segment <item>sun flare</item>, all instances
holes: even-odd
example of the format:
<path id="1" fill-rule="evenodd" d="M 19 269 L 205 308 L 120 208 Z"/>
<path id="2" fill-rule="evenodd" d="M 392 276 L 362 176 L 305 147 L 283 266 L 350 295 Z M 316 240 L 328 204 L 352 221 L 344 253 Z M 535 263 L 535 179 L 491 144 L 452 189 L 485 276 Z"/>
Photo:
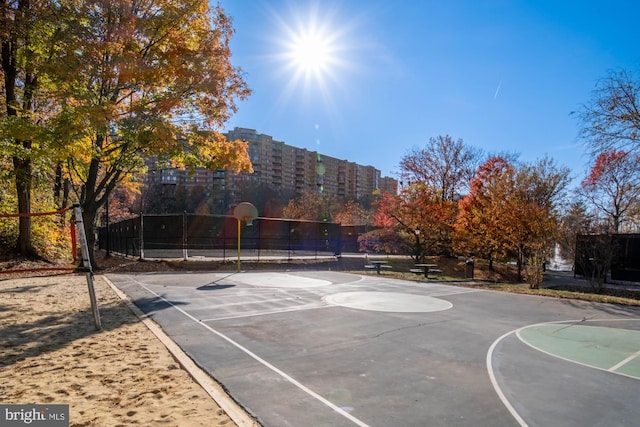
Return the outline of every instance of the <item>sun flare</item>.
<path id="1" fill-rule="evenodd" d="M 274 108 L 294 102 L 332 112 L 338 111 L 338 99 L 348 92 L 347 83 L 359 66 L 355 60 L 360 52 L 356 43 L 360 21 L 352 14 L 348 14 L 343 10 L 312 1 L 311 5 L 306 7 L 291 3 L 291 8 L 288 12 L 271 10 L 273 26 L 267 39 L 271 41 L 267 57 L 273 66 L 269 70 L 280 90 Z"/>
<path id="2" fill-rule="evenodd" d="M 336 60 L 332 56 L 332 48 L 329 38 L 321 34 L 301 34 L 292 41 L 290 48 L 289 56 L 293 66 L 299 71 L 317 74 L 328 71 L 328 67 Z"/>
<path id="3" fill-rule="evenodd" d="M 273 13 L 278 28 L 275 45 L 279 51 L 273 57 L 280 63 L 279 70 L 289 79 L 288 88 L 294 91 L 293 87 L 316 88 L 322 90 L 328 90 L 329 82 L 337 82 L 341 69 L 346 69 L 345 52 L 348 48 L 346 39 L 349 28 L 340 22 L 338 12 L 332 9 L 322 8 L 318 3 L 306 10 L 295 10 L 287 17 Z"/>

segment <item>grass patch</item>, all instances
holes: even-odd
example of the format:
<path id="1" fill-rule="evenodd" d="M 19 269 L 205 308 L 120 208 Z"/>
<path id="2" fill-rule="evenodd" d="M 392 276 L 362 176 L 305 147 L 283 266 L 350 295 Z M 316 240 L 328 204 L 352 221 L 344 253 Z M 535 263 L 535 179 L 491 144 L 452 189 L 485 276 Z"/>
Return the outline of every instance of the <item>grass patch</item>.
<path id="1" fill-rule="evenodd" d="M 442 274 L 430 274 L 428 280 L 422 275 L 408 272 L 413 265 L 413 261 L 409 259 L 396 259 L 392 258 L 387 261 L 394 269 L 381 271 L 381 276 L 390 278 L 420 282 L 446 282 L 450 285 L 483 289 L 522 294 L 543 296 L 568 299 L 633 306 L 640 306 L 640 287 L 636 290 L 613 288 L 606 288 L 597 293 L 587 285 L 564 286 L 563 288 L 549 288 L 531 289 L 527 283 L 516 283 L 517 273 L 514 267 L 498 264 L 491 270 L 486 262 L 480 261 L 475 263 L 473 280 L 465 278 L 465 261 L 447 257 L 432 257 L 427 260 L 428 263 L 437 264 Z M 363 274 L 363 267 L 354 265 L 350 272 Z M 376 272 L 366 271 L 366 275 L 376 274 Z"/>
<path id="2" fill-rule="evenodd" d="M 640 306 L 640 291 L 631 291 L 611 289 L 604 290 L 609 293 L 592 293 L 588 287 L 582 288 L 575 287 L 571 290 L 545 288 L 535 289 L 530 289 L 527 284 L 497 283 L 479 283 L 481 284 L 468 285 L 468 287 L 479 288 L 513 293 L 533 295 L 544 296 L 567 299 L 580 300 L 593 302 L 617 304 L 635 306 Z M 619 292 L 625 295 L 610 295 Z M 459 282 L 455 285 L 461 285 Z"/>

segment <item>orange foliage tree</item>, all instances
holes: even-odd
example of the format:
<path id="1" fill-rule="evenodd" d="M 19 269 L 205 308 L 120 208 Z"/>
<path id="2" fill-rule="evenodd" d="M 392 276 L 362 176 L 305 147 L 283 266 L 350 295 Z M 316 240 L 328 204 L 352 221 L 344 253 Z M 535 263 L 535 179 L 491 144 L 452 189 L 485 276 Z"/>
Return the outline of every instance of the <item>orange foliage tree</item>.
<path id="1" fill-rule="evenodd" d="M 171 160 L 179 167 L 203 166 L 212 169 L 224 168 L 251 172 L 246 143 L 229 141 L 218 131 L 236 109 L 234 100 L 248 96 L 249 90 L 242 78 L 241 70 L 231 65 L 229 42 L 233 32 L 230 20 L 219 6 L 210 10 L 208 0 L 183 1 L 153 0 L 147 2 L 91 0 L 58 2 L 59 31 L 55 35 L 61 40 L 56 56 L 50 63 L 49 75 L 55 84 L 55 96 L 59 103 L 56 119 L 57 139 L 66 153 L 69 170 L 82 190 L 81 197 L 85 225 L 92 228 L 99 209 L 116 185 L 131 178 L 135 172 L 144 168 L 144 159 L 153 157 L 161 161 Z M 91 241 L 95 233 L 88 230 L 87 235 Z"/>
<path id="2" fill-rule="evenodd" d="M 399 195 L 386 194 L 378 201 L 372 223 L 379 228 L 365 237 L 363 241 L 382 250 L 389 252 L 411 252 L 417 260 L 423 260 L 427 254 L 449 254 L 453 251 L 451 245 L 457 206 L 456 199 L 459 194 L 467 189 L 479 158 L 480 152 L 464 144 L 461 139 L 455 140 L 448 135 L 429 138 L 424 147 L 416 147 L 403 156 L 400 163 L 401 190 Z"/>
<path id="3" fill-rule="evenodd" d="M 513 187 L 515 172 L 514 168 L 504 157 L 493 157 L 481 165 L 471 182 L 469 194 L 459 201 L 457 218 L 455 224 L 456 237 L 454 246 L 458 252 L 467 253 L 489 260 L 491 269 L 493 261 L 507 258 L 509 252 L 503 239 L 507 218 L 509 214 L 504 202 L 508 199 Z"/>
<path id="4" fill-rule="evenodd" d="M 497 156 L 491 158 L 481 166 L 471 184 L 470 193 L 459 202 L 459 213 L 455 224 L 456 234 L 456 246 L 458 250 L 468 252 L 489 260 L 491 268 L 493 260 L 505 261 L 516 258 L 519 279 L 522 280 L 522 270 L 526 262 L 530 269 L 528 277 L 531 287 L 538 287 L 542 279 L 543 264 L 549 255 L 557 235 L 558 223 L 557 207 L 568 184 L 568 169 L 556 167 L 552 161 L 546 158 L 532 165 L 523 165 L 518 169 L 503 157 Z"/>
<path id="5" fill-rule="evenodd" d="M 361 240 L 361 244 L 366 248 L 376 251 L 383 251 L 389 253 L 402 253 L 411 252 L 417 262 L 423 261 L 425 256 L 431 254 L 440 254 L 449 250 L 453 221 L 455 217 L 455 203 L 442 200 L 441 195 L 429 191 L 424 185 L 413 184 L 403 189 L 399 195 L 384 193 L 380 199 L 375 204 L 376 211 L 373 216 L 372 225 L 378 229 L 364 235 Z"/>

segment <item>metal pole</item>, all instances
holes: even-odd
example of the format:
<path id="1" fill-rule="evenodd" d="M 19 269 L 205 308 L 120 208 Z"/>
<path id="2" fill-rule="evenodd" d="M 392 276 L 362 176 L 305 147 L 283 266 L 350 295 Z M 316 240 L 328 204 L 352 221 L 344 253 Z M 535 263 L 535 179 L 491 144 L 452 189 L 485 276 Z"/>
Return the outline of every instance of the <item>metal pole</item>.
<path id="1" fill-rule="evenodd" d="M 140 216 L 140 223 L 139 227 L 140 227 L 139 233 L 140 243 L 140 260 L 144 260 L 145 259 L 144 248 L 144 223 L 143 214 L 141 211 Z"/>
<path id="2" fill-rule="evenodd" d="M 183 259 L 184 261 L 188 261 L 188 252 L 187 245 L 188 241 L 187 234 L 187 213 L 185 210 L 183 213 L 183 224 L 182 235 L 183 255 Z"/>
<path id="3" fill-rule="evenodd" d="M 237 263 L 238 267 L 238 272 L 242 271 L 241 270 L 241 257 L 240 253 L 241 231 L 241 220 L 237 218 L 237 253 L 238 259 Z"/>
<path id="4" fill-rule="evenodd" d="M 89 253 L 85 230 L 83 222 L 82 213 L 79 204 L 74 204 L 74 210 L 75 222 L 78 227 L 78 233 L 80 240 L 83 267 L 87 270 L 86 277 L 95 325 L 96 330 L 101 330 L 101 322 L 98 308 L 93 279 L 93 273 L 89 255 Z"/>

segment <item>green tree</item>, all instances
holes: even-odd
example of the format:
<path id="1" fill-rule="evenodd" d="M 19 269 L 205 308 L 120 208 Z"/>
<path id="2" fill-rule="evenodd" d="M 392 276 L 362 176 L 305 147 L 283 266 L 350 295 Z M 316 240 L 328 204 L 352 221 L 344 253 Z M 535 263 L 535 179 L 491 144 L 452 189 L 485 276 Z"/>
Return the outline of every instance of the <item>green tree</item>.
<path id="1" fill-rule="evenodd" d="M 42 70 L 55 52 L 55 43 L 51 43 L 51 36 L 56 29 L 55 18 L 55 1 L 27 1 L 3 0 L 0 4 L 0 47 L 2 86 L 2 97 L 0 101 L 0 157 L 10 158 L 13 171 L 12 180 L 15 184 L 18 213 L 23 214 L 31 213 L 32 205 L 32 191 L 34 184 L 34 167 L 44 167 L 50 154 L 47 150 L 46 120 L 50 117 L 52 106 L 46 90 L 48 84 L 46 72 Z M 18 233 L 15 246 L 18 253 L 32 257 L 37 255 L 32 242 L 32 222 L 30 217 L 22 215 L 19 219 Z"/>

